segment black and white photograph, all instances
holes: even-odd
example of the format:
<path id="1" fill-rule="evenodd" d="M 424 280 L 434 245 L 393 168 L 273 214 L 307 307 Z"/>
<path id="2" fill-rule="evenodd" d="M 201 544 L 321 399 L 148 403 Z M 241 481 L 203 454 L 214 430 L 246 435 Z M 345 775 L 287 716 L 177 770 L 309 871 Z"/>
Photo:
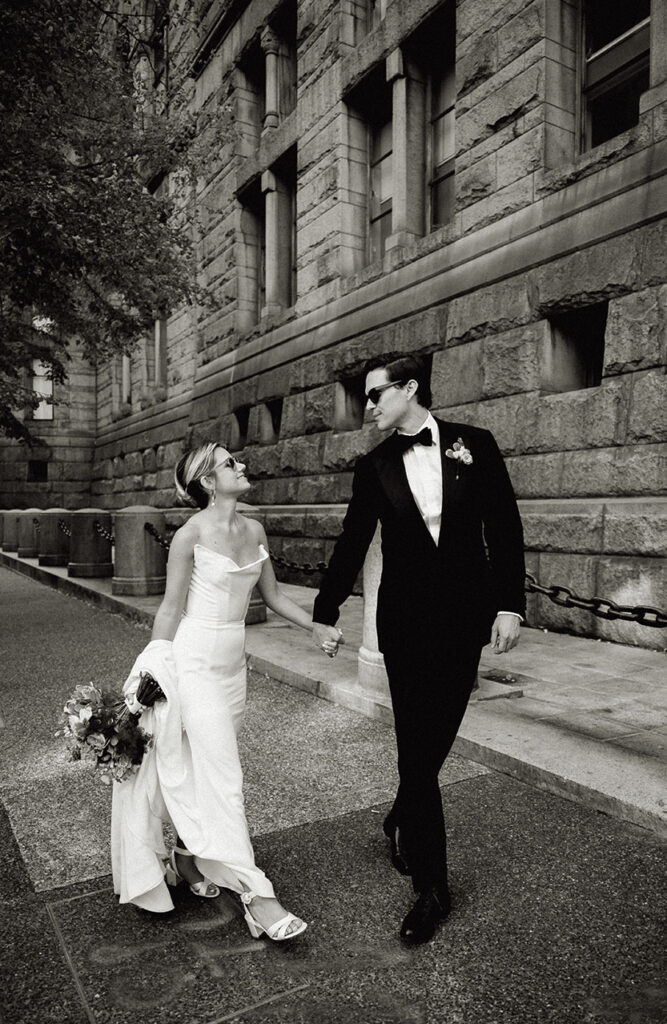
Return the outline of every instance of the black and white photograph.
<path id="1" fill-rule="evenodd" d="M 0 824 L 0 1024 L 666 1024 L 667 1007 L 667 3 L 654 0 L 0 0 Z"/>

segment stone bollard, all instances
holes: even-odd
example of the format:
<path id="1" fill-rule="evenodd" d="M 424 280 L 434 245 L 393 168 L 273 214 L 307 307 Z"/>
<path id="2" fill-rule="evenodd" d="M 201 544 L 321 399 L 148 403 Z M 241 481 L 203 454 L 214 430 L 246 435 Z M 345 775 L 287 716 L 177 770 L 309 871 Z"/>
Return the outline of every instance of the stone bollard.
<path id="1" fill-rule="evenodd" d="M 160 542 L 144 528 L 148 522 L 161 536 L 165 536 L 165 518 L 163 513 L 150 506 L 136 505 L 116 511 L 114 518 L 114 536 L 115 552 L 112 594 L 145 596 L 164 593 L 166 577 L 166 550 Z"/>
<path id="2" fill-rule="evenodd" d="M 70 530 L 71 513 L 63 508 L 52 508 L 43 512 L 40 518 L 40 527 L 38 535 L 38 560 L 40 565 L 47 566 L 66 566 L 69 560 L 70 544 Z"/>
<path id="3" fill-rule="evenodd" d="M 267 613 L 266 606 L 257 588 L 253 589 L 247 613 L 246 612 L 245 623 L 248 625 L 267 621 Z"/>
<path id="4" fill-rule="evenodd" d="M 3 551 L 10 552 L 16 552 L 18 548 L 18 516 L 21 510 L 17 509 L 13 509 L 3 512 Z"/>
<path id="5" fill-rule="evenodd" d="M 68 577 L 99 578 L 113 576 L 111 525 L 111 514 L 99 509 L 89 508 L 71 512 L 71 532 L 68 570 Z"/>
<path id="6" fill-rule="evenodd" d="M 17 553 L 20 558 L 36 558 L 38 551 L 38 532 L 41 510 L 37 508 L 29 508 L 18 513 L 18 540 Z"/>

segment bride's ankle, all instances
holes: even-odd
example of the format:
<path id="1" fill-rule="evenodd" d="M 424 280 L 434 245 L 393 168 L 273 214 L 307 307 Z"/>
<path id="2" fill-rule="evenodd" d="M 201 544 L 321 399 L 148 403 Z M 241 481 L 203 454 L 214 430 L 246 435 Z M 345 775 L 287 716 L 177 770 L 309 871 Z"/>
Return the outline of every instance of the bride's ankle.
<path id="1" fill-rule="evenodd" d="M 178 872 L 188 883 L 192 884 L 203 880 L 204 877 L 195 864 L 193 855 L 175 852 L 175 861 Z"/>

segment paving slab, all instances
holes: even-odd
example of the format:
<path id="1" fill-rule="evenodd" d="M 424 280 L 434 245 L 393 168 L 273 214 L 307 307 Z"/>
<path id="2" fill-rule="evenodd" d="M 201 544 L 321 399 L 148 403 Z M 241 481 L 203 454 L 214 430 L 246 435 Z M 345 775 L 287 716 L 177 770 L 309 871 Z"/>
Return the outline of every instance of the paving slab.
<path id="1" fill-rule="evenodd" d="M 419 949 L 404 948 L 397 937 L 400 920 L 411 899 L 409 882 L 391 870 L 381 826 L 386 803 L 256 837 L 257 856 L 275 879 L 283 898 L 309 921 L 309 930 L 293 943 L 282 945 L 250 939 L 235 900 L 225 893 L 216 901 L 196 900 L 183 886 L 176 891 L 176 910 L 168 915 L 150 915 L 116 902 L 107 879 L 46 894 L 38 919 L 42 932 L 30 931 L 28 944 L 50 959 L 51 967 L 35 982 L 40 1006 L 48 1007 L 48 992 L 68 1001 L 61 1020 L 102 1024 L 220 1024 L 230 1020 L 243 1024 L 444 1024 L 583 1024 L 609 1024 L 613 1021 L 662 1024 L 667 1007 L 663 967 L 664 845 L 649 834 L 493 772 L 443 788 L 449 824 L 454 911 L 432 941 Z M 16 946 L 18 976 L 4 993 L 11 1024 L 59 1019 L 53 1016 L 34 1017 L 24 1004 L 27 950 Z M 77 994 L 82 1014 L 71 1004 Z"/>
<path id="2" fill-rule="evenodd" d="M 482 653 L 480 672 L 482 685 L 467 711 L 454 750 L 465 757 L 510 773 L 667 836 L 667 766 L 662 739 L 667 723 L 667 669 L 664 653 L 541 630 L 524 629 L 518 648 L 503 657 L 494 656 L 488 646 Z M 269 614 L 266 623 L 251 626 L 246 633 L 249 662 L 253 672 L 391 725 L 392 717 L 388 691 L 367 689 L 358 683 L 357 655 L 362 635 L 363 601 L 353 596 L 343 606 L 340 623 L 347 640 L 335 661 L 322 657 L 306 633 Z M 161 598 L 115 598 L 110 592 L 112 582 L 67 580 L 65 570 L 42 569 L 36 562 L 0 552 L 0 563 L 144 624 L 150 623 Z M 283 585 L 289 596 L 310 611 L 315 591 L 300 586 Z M 508 695 L 522 699 L 501 700 L 503 686 Z"/>

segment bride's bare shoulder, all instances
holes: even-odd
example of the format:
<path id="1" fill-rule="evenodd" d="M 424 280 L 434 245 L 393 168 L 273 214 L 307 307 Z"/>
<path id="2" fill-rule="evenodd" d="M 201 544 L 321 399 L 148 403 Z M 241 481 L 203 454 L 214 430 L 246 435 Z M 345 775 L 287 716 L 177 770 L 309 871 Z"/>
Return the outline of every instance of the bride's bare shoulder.
<path id="1" fill-rule="evenodd" d="M 244 517 L 244 520 L 252 538 L 258 543 L 266 543 L 266 534 L 263 525 L 257 520 L 248 517 Z"/>
<path id="2" fill-rule="evenodd" d="M 192 553 L 195 545 L 200 539 L 200 530 L 199 517 L 201 513 L 195 513 L 180 527 L 175 532 L 172 538 L 171 545 L 171 549 L 177 553 L 182 554 Z"/>

